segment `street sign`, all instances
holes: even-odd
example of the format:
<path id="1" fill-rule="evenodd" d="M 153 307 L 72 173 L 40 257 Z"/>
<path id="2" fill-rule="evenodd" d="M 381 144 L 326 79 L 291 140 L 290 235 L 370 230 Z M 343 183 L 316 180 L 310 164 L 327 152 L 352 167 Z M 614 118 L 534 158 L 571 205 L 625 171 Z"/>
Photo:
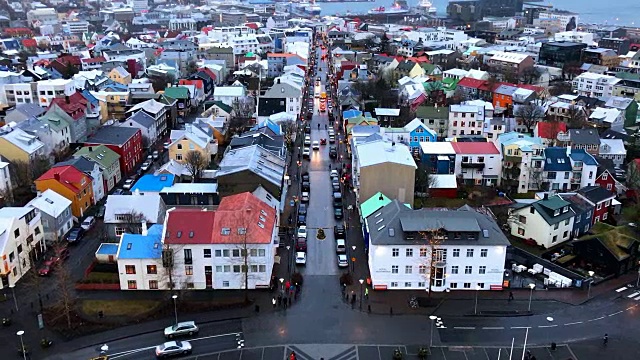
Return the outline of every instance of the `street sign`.
<path id="1" fill-rule="evenodd" d="M 354 257 L 352 257 L 351 260 L 352 262 L 356 262 L 356 258 Z"/>

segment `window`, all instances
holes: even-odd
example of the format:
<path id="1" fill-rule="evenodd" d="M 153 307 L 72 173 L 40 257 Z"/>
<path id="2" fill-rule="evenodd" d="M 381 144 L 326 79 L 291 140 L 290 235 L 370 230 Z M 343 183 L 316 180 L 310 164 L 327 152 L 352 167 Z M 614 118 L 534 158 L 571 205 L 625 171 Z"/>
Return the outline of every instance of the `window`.
<path id="1" fill-rule="evenodd" d="M 232 252 L 232 257 L 240 257 L 240 249 L 233 249 Z"/>
<path id="2" fill-rule="evenodd" d="M 156 280 L 149 280 L 149 289 L 158 289 L 158 281 Z"/>
<path id="3" fill-rule="evenodd" d="M 418 288 L 424 288 L 426 287 L 426 283 L 424 282 L 418 282 Z"/>
<path id="4" fill-rule="evenodd" d="M 204 258 L 211 258 L 211 249 L 203 249 L 203 254 Z"/>
<path id="5" fill-rule="evenodd" d="M 398 274 L 398 265 L 392 265 L 392 274 Z"/>
<path id="6" fill-rule="evenodd" d="M 453 257 L 459 257 L 460 255 L 460 249 L 453 249 Z"/>
<path id="7" fill-rule="evenodd" d="M 399 255 L 399 249 L 397 248 L 393 248 L 392 251 L 392 257 L 398 257 Z"/>
<path id="8" fill-rule="evenodd" d="M 221 265 L 215 267 L 216 274 L 217 273 L 222 273 L 223 271 L 223 266 L 219 266 Z"/>
<path id="9" fill-rule="evenodd" d="M 604 213 L 602 216 L 602 220 L 606 220 L 608 216 L 608 213 Z"/>
<path id="10" fill-rule="evenodd" d="M 223 249 L 223 257 L 229 257 L 230 255 L 230 250 L 228 249 Z"/>
<path id="11" fill-rule="evenodd" d="M 222 257 L 222 250 L 215 250 L 215 257 Z"/>
<path id="12" fill-rule="evenodd" d="M 36 236 L 40 234 L 41 230 L 40 232 L 40 228 L 38 225 L 34 230 L 34 232 Z"/>
<path id="13" fill-rule="evenodd" d="M 406 249 L 406 257 L 413 257 L 413 249 Z"/>
<path id="14" fill-rule="evenodd" d="M 467 249 L 466 256 L 467 257 L 473 257 L 474 255 L 474 250 L 472 249 Z"/>
<path id="15" fill-rule="evenodd" d="M 481 257 L 482 257 L 486 258 L 488 255 L 488 249 L 481 249 L 480 256 Z"/>
<path id="16" fill-rule="evenodd" d="M 483 289 L 485 285 L 484 283 L 478 283 L 477 286 L 478 288 Z"/>
<path id="17" fill-rule="evenodd" d="M 610 205 L 610 200 L 607 200 L 605 203 L 605 207 L 611 206 Z M 36 236 L 38 233 L 39 232 L 36 232 Z M 38 229 L 37 227 L 36 230 Z"/>
<path id="18" fill-rule="evenodd" d="M 557 230 L 559 228 L 559 224 L 557 222 L 554 226 L 554 230 Z"/>
<path id="19" fill-rule="evenodd" d="M 405 282 L 404 286 L 407 288 L 410 288 L 412 285 L 412 283 L 410 282 Z"/>
<path id="20" fill-rule="evenodd" d="M 464 283 L 463 286 L 465 289 L 470 289 L 471 287 L 471 283 Z"/>
<path id="21" fill-rule="evenodd" d="M 178 143 L 177 145 L 177 149 L 180 150 L 182 150 L 182 144 Z"/>
<path id="22" fill-rule="evenodd" d="M 231 272 L 231 265 L 224 265 L 223 268 L 223 272 L 227 273 Z"/>
<path id="23" fill-rule="evenodd" d="M 480 163 L 484 163 L 484 157 L 480 156 L 482 157 L 478 157 L 477 162 Z"/>
<path id="24" fill-rule="evenodd" d="M 565 225 L 569 225 L 570 220 L 569 219 L 565 220 L 565 224 L 564 222 Z"/>
<path id="25" fill-rule="evenodd" d="M 450 283 L 449 286 L 451 289 L 457 289 L 457 283 Z"/>
<path id="26" fill-rule="evenodd" d="M 427 249 L 425 248 L 421 248 L 419 253 L 420 257 L 426 257 L 427 255 Z"/>
<path id="27" fill-rule="evenodd" d="M 398 287 L 398 282 L 391 282 L 390 285 L 390 287 L 394 288 Z"/>
<path id="28" fill-rule="evenodd" d="M 228 287 L 230 286 L 229 281 L 223 281 L 222 283 L 222 287 Z"/>
<path id="29" fill-rule="evenodd" d="M 184 263 L 189 265 L 193 263 L 192 254 L 192 253 L 191 249 L 184 249 Z"/>
<path id="30" fill-rule="evenodd" d="M 182 154 L 176 154 L 176 156 L 175 156 L 177 161 L 179 161 L 183 160 Z"/>
<path id="31" fill-rule="evenodd" d="M 599 203 L 597 206 L 597 210 L 601 210 L 602 208 L 602 203 Z"/>
<path id="32" fill-rule="evenodd" d="M 410 265 L 406 265 L 405 268 L 405 274 L 412 274 L 412 266 Z"/>
<path id="33" fill-rule="evenodd" d="M 525 229 L 523 228 L 518 228 L 518 235 L 523 236 L 525 235 Z"/>
<path id="34" fill-rule="evenodd" d="M 193 266 L 191 265 L 186 265 L 185 268 L 185 275 L 193 275 Z"/>
<path id="35" fill-rule="evenodd" d="M 126 274 L 136 274 L 136 272 L 135 265 L 125 265 L 125 268 Z"/>
<path id="36" fill-rule="evenodd" d="M 137 282 L 134 280 L 128 280 L 127 285 L 128 285 L 128 289 L 137 289 Z"/>
<path id="37" fill-rule="evenodd" d="M 459 266 L 455 265 L 457 266 L 452 266 L 451 269 L 451 274 L 458 274 L 459 272 Z"/>
<path id="38" fill-rule="evenodd" d="M 607 180 L 608 178 L 608 173 L 606 172 L 602 174 L 602 180 Z"/>
<path id="39" fill-rule="evenodd" d="M 479 274 L 486 274 L 486 266 L 479 266 Z"/>
<path id="40" fill-rule="evenodd" d="M 568 236 L 568 231 L 564 231 L 563 236 L 563 238 L 567 238 Z"/>
<path id="41" fill-rule="evenodd" d="M 419 265 L 419 274 L 426 274 L 426 267 L 427 269 L 426 265 Z"/>
<path id="42" fill-rule="evenodd" d="M 240 273 L 241 271 L 241 266 L 239 265 L 233 265 L 233 272 L 236 273 Z"/>
<path id="43" fill-rule="evenodd" d="M 465 266 L 465 274 L 472 274 L 472 266 Z"/>
<path id="44" fill-rule="evenodd" d="M 14 232 L 14 237 L 17 238 L 20 236 L 20 232 L 19 229 L 16 229 Z"/>
<path id="45" fill-rule="evenodd" d="M 155 265 L 148 265 L 146 266 L 147 272 L 147 274 L 157 274 L 157 266 Z"/>
<path id="46" fill-rule="evenodd" d="M 552 240 L 552 244 L 553 243 L 557 242 L 557 235 L 555 236 L 553 236 Z"/>
<path id="47" fill-rule="evenodd" d="M 526 224 L 526 217 L 521 215 L 519 215 L 518 220 L 520 223 L 525 224 Z"/>

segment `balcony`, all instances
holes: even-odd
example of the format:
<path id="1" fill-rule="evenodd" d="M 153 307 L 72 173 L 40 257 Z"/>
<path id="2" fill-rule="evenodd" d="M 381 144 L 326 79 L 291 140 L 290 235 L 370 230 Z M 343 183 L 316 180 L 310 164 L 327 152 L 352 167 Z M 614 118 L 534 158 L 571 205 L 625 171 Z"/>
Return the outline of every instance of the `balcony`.
<path id="1" fill-rule="evenodd" d="M 572 170 L 575 171 L 581 171 L 583 167 L 583 165 L 581 164 L 577 165 L 575 164 L 573 165 L 572 166 Z"/>
<path id="2" fill-rule="evenodd" d="M 483 169 L 484 169 L 485 165 L 485 163 L 473 163 L 463 162 L 462 164 L 461 162 L 461 167 L 464 168 Z"/>
<path id="3" fill-rule="evenodd" d="M 581 180 L 581 178 L 571 178 L 570 181 L 571 184 L 580 184 Z"/>

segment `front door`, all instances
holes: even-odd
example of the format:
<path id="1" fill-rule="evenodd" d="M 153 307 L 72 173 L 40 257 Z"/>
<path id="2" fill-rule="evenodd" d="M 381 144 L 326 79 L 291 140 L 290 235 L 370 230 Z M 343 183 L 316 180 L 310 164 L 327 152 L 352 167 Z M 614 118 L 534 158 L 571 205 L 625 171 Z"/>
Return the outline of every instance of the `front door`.
<path id="1" fill-rule="evenodd" d="M 212 267 L 210 266 L 205 266 L 205 275 L 206 287 L 207 289 L 211 289 L 212 287 Z"/>

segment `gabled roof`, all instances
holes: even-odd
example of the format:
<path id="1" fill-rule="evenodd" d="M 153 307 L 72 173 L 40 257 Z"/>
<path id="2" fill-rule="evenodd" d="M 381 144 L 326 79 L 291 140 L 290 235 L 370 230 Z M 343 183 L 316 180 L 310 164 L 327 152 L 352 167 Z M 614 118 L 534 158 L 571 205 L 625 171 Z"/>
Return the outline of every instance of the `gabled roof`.
<path id="1" fill-rule="evenodd" d="M 558 132 L 566 132 L 567 130 L 566 123 L 562 122 L 563 121 L 553 122 L 541 121 L 537 123 L 535 128 L 537 132 L 533 135 L 543 138 L 548 139 L 556 139 Z"/>
<path id="2" fill-rule="evenodd" d="M 572 160 L 575 161 L 579 161 L 583 162 L 584 165 L 598 165 L 598 161 L 594 158 L 594 156 L 588 153 L 583 149 L 571 149 L 571 151 L 569 155 Z"/>
<path id="3" fill-rule="evenodd" d="M 150 99 L 135 105 L 130 109 L 126 112 L 135 112 L 139 110 L 145 110 L 147 113 L 156 114 L 160 112 L 164 109 L 166 105 L 153 99 Z"/>
<path id="4" fill-rule="evenodd" d="M 384 163 L 392 163 L 417 168 L 414 160 L 408 147 L 399 144 L 395 145 L 391 142 L 385 141 L 375 141 L 357 145 L 356 149 L 358 156 L 360 167 L 372 166 Z"/>
<path id="5" fill-rule="evenodd" d="M 595 204 L 597 204 L 609 200 L 613 199 L 617 196 L 614 193 L 599 186 L 588 186 L 578 190 L 577 193 L 582 195 L 590 201 Z"/>
<path id="6" fill-rule="evenodd" d="M 186 87 L 180 86 L 171 86 L 173 87 L 166 88 L 164 92 L 165 95 L 172 98 L 177 99 L 189 99 L 189 91 Z"/>
<path id="7" fill-rule="evenodd" d="M 161 259 L 163 250 L 162 239 L 163 225 L 155 224 L 148 228 L 147 234 L 130 234 L 124 233 L 118 245 L 118 249 L 116 257 L 118 259 Z"/>
<path id="8" fill-rule="evenodd" d="M 459 81 L 457 85 L 460 86 L 471 88 L 479 89 L 485 82 L 485 80 L 479 80 L 474 78 L 468 77 L 464 77 Z"/>
<path id="9" fill-rule="evenodd" d="M 603 246 L 606 249 L 619 261 L 626 259 L 630 256 L 633 247 L 638 245 L 637 235 L 629 226 L 625 225 L 615 227 L 598 221 L 592 228 L 592 234 L 583 236 L 573 241 L 577 243 L 594 240 L 600 242 Z"/>
<path id="10" fill-rule="evenodd" d="M 360 206 L 362 218 L 366 218 L 383 207 L 390 203 L 392 200 L 384 195 L 383 193 L 379 192 L 374 195 L 368 199 L 363 202 Z"/>
<path id="11" fill-rule="evenodd" d="M 247 192 L 228 196 L 222 199 L 216 213 L 213 230 L 213 238 L 215 243 L 228 244 L 241 244 L 245 242 L 251 244 L 268 244 L 272 242 L 272 234 L 274 226 L 277 226 L 276 221 L 276 211 L 270 206 L 251 193 Z"/>
<path id="12" fill-rule="evenodd" d="M 113 126 L 101 126 L 95 134 L 86 140 L 86 144 L 95 144 L 116 145 L 120 146 L 125 144 L 129 139 L 136 135 L 140 130 L 136 128 L 132 128 Z"/>
<path id="13" fill-rule="evenodd" d="M 599 135 L 596 129 L 569 129 L 569 134 L 570 140 L 572 144 L 587 145 L 600 145 L 600 140 Z"/>
<path id="14" fill-rule="evenodd" d="M 135 122 L 144 127 L 148 129 L 152 127 L 156 120 L 145 112 L 140 110 L 141 111 L 138 111 L 134 114 L 127 118 L 125 122 L 120 125 L 126 124 L 126 121 L 131 121 Z"/>
<path id="15" fill-rule="evenodd" d="M 95 166 L 98 164 L 92 160 L 87 159 L 83 157 L 79 157 L 75 158 L 71 158 L 71 159 L 54 164 L 53 167 L 68 166 L 66 165 L 72 166 L 90 176 Z"/>
<path id="16" fill-rule="evenodd" d="M 158 224 L 164 222 L 165 210 L 165 206 L 163 201 L 159 194 L 146 194 L 142 195 L 133 193 L 132 195 L 108 195 L 105 206 L 104 223 L 122 223 L 125 221 L 118 220 L 117 215 L 124 215 L 134 213 L 139 214 L 148 222 Z"/>
<path id="17" fill-rule="evenodd" d="M 103 169 L 107 169 L 113 164 L 119 162 L 120 155 L 115 152 L 104 145 L 97 145 L 95 146 L 86 146 L 79 149 L 72 156 L 76 157 L 82 156 L 92 160 L 98 163 Z"/>
<path id="18" fill-rule="evenodd" d="M 285 163 L 285 159 L 266 150 L 259 145 L 253 145 L 228 151 L 225 155 L 220 163 L 217 175 L 219 177 L 244 171 L 250 171 L 256 174 L 272 184 L 277 186 L 281 186 L 284 175 Z"/>
<path id="19" fill-rule="evenodd" d="M 47 189 L 29 202 L 27 205 L 38 209 L 42 212 L 54 218 L 58 218 L 65 210 L 71 206 L 72 202 L 65 197 L 50 189 Z"/>
<path id="20" fill-rule="evenodd" d="M 75 193 L 79 193 L 83 187 L 77 187 L 76 184 L 80 185 L 82 181 L 90 181 L 90 177 L 79 170 L 72 166 L 67 165 L 67 166 L 56 167 L 50 169 L 39 177 L 36 181 L 51 180 L 57 181 L 64 186 Z M 55 178 L 59 175 L 59 180 Z"/>
<path id="21" fill-rule="evenodd" d="M 549 147 L 545 149 L 544 148 L 543 153 L 545 158 L 544 171 L 572 171 L 571 163 L 567 154 L 567 148 L 561 147 Z"/>
<path id="22" fill-rule="evenodd" d="M 498 155 L 500 153 L 493 142 L 452 142 L 451 144 L 456 154 L 493 154 Z"/>

